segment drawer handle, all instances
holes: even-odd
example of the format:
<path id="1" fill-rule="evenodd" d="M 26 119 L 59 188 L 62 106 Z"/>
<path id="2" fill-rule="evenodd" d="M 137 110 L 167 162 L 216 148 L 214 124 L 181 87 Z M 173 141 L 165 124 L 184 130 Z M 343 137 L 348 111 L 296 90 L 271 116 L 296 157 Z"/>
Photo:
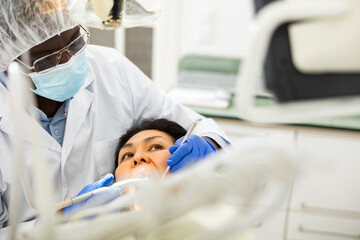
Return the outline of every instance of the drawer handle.
<path id="1" fill-rule="evenodd" d="M 342 233 L 326 231 L 313 229 L 304 228 L 304 227 L 300 225 L 299 228 L 299 230 L 300 232 L 309 233 L 321 235 L 334 236 L 342 237 L 354 239 L 360 239 L 360 234 L 357 235 L 353 234 Z"/>
<path id="2" fill-rule="evenodd" d="M 342 217 L 352 218 L 356 218 L 356 219 L 360 217 L 360 213 L 355 211 L 349 211 L 343 210 L 331 209 L 319 207 L 309 206 L 305 203 L 301 203 L 301 208 L 307 211 L 317 212 L 317 213 Z"/>

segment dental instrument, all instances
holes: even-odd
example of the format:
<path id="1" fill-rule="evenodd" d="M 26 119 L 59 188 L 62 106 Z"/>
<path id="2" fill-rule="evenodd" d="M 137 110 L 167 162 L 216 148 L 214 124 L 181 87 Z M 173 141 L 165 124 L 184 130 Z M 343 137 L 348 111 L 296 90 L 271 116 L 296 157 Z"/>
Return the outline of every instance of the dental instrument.
<path id="1" fill-rule="evenodd" d="M 10 104 L 13 110 L 11 116 L 11 118 L 15 125 L 14 152 L 14 167 L 19 171 L 13 175 L 15 184 L 12 189 L 10 198 L 13 199 L 10 204 L 10 211 L 9 222 L 12 227 L 9 232 L 9 239 L 16 239 L 16 234 L 20 220 L 20 212 L 23 205 L 23 201 L 21 197 L 21 190 L 23 191 L 25 199 L 30 206 L 37 211 L 38 216 L 44 220 L 39 225 L 43 230 L 37 239 L 52 239 L 54 231 L 55 223 L 54 215 L 52 213 L 54 190 L 51 184 L 43 185 L 44 182 L 48 182 L 50 178 L 49 172 L 47 170 L 47 163 L 45 159 L 44 154 L 40 145 L 40 135 L 36 128 L 37 122 L 37 114 L 32 106 L 36 106 L 35 99 L 27 89 L 31 88 L 30 82 L 26 79 L 19 64 L 13 61 L 8 68 Z M 21 139 L 23 132 L 29 130 L 33 144 L 33 163 L 30 173 L 23 166 L 27 164 L 24 152 L 24 145 Z M 29 179 L 29 173 L 33 175 L 33 189 L 30 188 Z M 32 196 L 32 190 L 39 197 L 37 202 Z M 24 58 L 27 59 L 28 57 L 25 53 Z"/>
<path id="2" fill-rule="evenodd" d="M 182 141 L 180 145 L 181 146 L 190 136 L 193 130 L 197 124 L 197 121 L 195 121 L 192 125 Z M 160 180 L 161 182 L 164 179 L 165 175 L 169 172 L 170 168 L 170 166 L 168 166 L 165 171 Z"/>
<path id="3" fill-rule="evenodd" d="M 115 187 L 121 188 L 125 187 L 130 184 L 135 184 L 147 180 L 147 178 L 130 178 L 132 179 L 128 179 L 118 182 L 117 182 L 107 187 L 102 187 L 91 191 L 72 198 L 66 200 L 57 204 L 56 205 L 56 211 L 62 209 L 71 205 L 79 203 L 85 201 L 94 195 L 98 193 L 102 192 L 111 188 L 117 188 Z"/>

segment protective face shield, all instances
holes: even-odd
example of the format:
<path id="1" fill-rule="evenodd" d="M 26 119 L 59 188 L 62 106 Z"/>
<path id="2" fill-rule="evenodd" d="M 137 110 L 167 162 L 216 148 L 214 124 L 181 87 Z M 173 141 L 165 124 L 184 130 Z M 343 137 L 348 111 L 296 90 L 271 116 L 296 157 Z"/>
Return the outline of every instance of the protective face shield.
<path id="1" fill-rule="evenodd" d="M 160 0 L 88 0 L 90 1 L 77 0 L 71 11 L 71 15 L 73 20 L 84 25 L 104 29 L 111 29 L 119 27 L 132 27 L 150 23 L 157 19 L 160 15 L 161 10 L 160 5 Z"/>

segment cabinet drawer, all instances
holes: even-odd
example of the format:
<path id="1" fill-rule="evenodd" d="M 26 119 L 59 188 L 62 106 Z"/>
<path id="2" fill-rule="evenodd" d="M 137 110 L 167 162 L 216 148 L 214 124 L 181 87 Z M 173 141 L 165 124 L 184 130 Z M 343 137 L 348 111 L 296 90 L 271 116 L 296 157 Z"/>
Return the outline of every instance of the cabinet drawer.
<path id="1" fill-rule="evenodd" d="M 300 132 L 298 138 L 298 151 L 297 155 L 300 168 L 299 174 L 295 181 L 291 206 L 291 209 L 319 213 L 324 213 L 329 212 L 334 215 L 355 216 L 360 216 L 360 187 L 358 183 L 360 182 L 360 137 L 353 136 L 345 137 L 328 135 L 305 133 Z"/>

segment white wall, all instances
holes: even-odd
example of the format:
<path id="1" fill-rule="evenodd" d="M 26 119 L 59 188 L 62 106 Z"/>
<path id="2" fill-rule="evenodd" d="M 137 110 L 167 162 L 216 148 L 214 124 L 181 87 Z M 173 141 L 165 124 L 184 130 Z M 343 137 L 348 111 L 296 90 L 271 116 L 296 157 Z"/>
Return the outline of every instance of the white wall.
<path id="1" fill-rule="evenodd" d="M 166 90 L 171 86 L 175 79 L 177 74 L 177 66 L 179 51 L 180 44 L 179 37 L 180 33 L 179 29 L 181 19 L 180 17 L 181 0 L 162 0 L 162 12 L 160 17 L 154 24 L 154 32 L 153 51 L 152 78 L 159 88 Z"/>
<path id="2" fill-rule="evenodd" d="M 252 0 L 164 0 L 162 15 L 158 21 L 154 24 L 154 41 L 153 74 L 153 79 L 160 88 L 166 90 L 173 84 L 176 79 L 178 62 L 181 57 L 188 54 L 200 54 L 216 56 L 243 57 L 246 50 L 246 46 L 248 26 L 253 13 Z"/>
<path id="3" fill-rule="evenodd" d="M 182 0 L 180 35 L 180 55 L 182 56 L 191 53 L 237 57 L 244 55 L 248 27 L 250 19 L 252 15 L 252 4 L 250 0 Z"/>

